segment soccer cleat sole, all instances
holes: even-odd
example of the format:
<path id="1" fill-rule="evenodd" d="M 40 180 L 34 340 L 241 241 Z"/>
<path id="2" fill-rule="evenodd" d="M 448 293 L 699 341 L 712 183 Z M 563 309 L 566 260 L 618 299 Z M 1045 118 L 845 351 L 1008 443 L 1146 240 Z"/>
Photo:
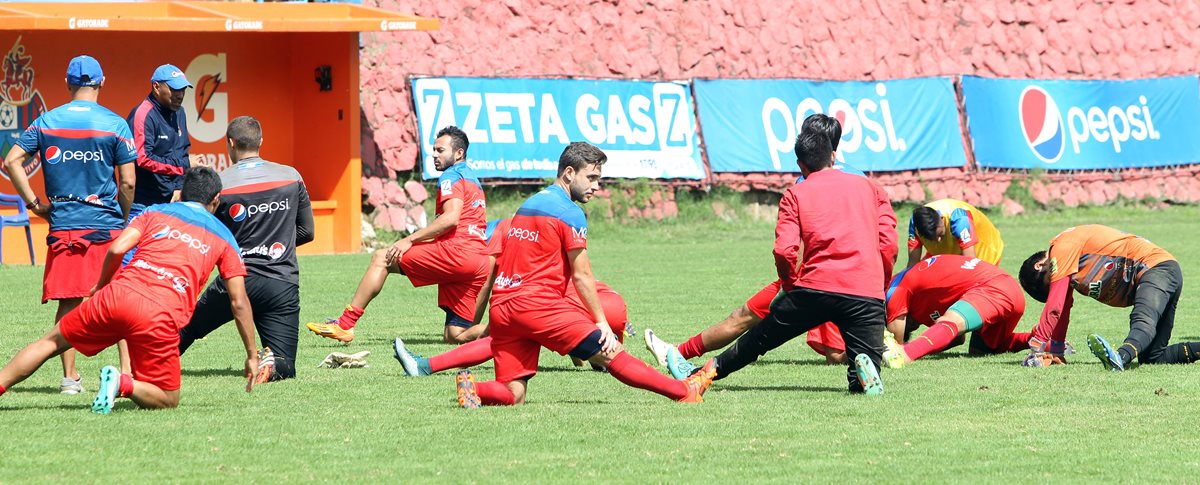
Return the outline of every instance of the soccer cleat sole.
<path id="1" fill-rule="evenodd" d="M 464 369 L 457 372 L 456 377 L 456 383 L 459 406 L 465 409 L 476 409 L 481 408 L 482 404 L 475 387 L 475 383 L 472 372 L 468 369 Z"/>
<path id="2" fill-rule="evenodd" d="M 669 345 L 657 337 L 651 329 L 647 328 L 644 332 L 644 341 L 647 349 L 660 365 L 664 367 L 667 366 L 667 353 L 665 348 L 657 348 L 656 344 Z"/>
<path id="3" fill-rule="evenodd" d="M 869 395 L 882 395 L 884 391 L 883 381 L 880 377 L 875 365 L 866 354 L 858 354 L 855 359 L 855 370 L 858 378 L 863 389 L 864 394 Z"/>
<path id="4" fill-rule="evenodd" d="M 99 389 L 97 395 L 92 404 L 91 408 L 92 412 L 99 414 L 110 414 L 115 404 L 116 395 L 120 380 L 120 374 L 118 370 L 111 366 L 105 366 L 101 371 Z"/>

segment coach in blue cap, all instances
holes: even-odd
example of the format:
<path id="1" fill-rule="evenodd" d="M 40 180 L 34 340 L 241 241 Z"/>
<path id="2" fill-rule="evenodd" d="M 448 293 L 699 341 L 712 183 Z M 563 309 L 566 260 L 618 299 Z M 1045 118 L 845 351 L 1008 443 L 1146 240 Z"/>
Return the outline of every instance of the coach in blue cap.
<path id="1" fill-rule="evenodd" d="M 189 157 L 190 142 L 185 111 L 182 107 L 185 89 L 193 87 L 182 70 L 172 64 L 165 64 L 156 68 L 150 79 L 151 87 L 149 95 L 129 113 L 127 121 L 132 132 L 137 155 L 136 169 L 137 182 L 130 219 L 140 213 L 148 206 L 177 200 L 184 176 L 191 165 Z M 132 250 L 126 261 L 133 255 Z"/>

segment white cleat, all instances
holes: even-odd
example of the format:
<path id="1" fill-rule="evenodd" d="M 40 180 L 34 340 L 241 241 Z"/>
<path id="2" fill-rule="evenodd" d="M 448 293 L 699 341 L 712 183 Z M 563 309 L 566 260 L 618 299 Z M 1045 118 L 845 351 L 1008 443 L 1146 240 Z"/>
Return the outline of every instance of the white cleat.
<path id="1" fill-rule="evenodd" d="M 674 346 L 658 338 L 651 329 L 647 328 L 644 333 L 644 338 L 646 347 L 661 366 L 667 366 L 667 356 L 670 350 Z"/>

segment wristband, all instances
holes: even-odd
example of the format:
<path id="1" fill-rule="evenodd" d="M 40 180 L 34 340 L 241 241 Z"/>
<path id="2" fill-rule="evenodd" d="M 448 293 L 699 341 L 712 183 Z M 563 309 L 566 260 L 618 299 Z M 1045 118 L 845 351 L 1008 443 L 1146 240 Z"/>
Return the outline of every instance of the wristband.
<path id="1" fill-rule="evenodd" d="M 40 200 L 37 196 L 33 201 L 26 203 L 25 206 L 27 210 L 31 210 L 39 205 L 40 205 Z"/>

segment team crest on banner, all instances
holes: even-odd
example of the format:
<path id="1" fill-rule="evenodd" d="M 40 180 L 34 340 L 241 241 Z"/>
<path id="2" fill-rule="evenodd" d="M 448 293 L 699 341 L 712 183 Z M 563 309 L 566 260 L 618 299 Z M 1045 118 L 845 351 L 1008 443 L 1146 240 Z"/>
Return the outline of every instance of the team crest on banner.
<path id="1" fill-rule="evenodd" d="M 0 153 L 7 154 L 25 129 L 47 109 L 40 93 L 35 87 L 35 71 L 33 67 L 33 57 L 27 54 L 25 48 L 21 43 L 21 36 L 19 36 L 0 62 L 0 69 L 4 73 L 0 83 Z M 42 161 L 37 154 L 24 164 L 24 170 L 27 176 L 33 175 L 40 169 Z M 10 174 L 0 166 L 0 173 L 6 180 Z"/>

